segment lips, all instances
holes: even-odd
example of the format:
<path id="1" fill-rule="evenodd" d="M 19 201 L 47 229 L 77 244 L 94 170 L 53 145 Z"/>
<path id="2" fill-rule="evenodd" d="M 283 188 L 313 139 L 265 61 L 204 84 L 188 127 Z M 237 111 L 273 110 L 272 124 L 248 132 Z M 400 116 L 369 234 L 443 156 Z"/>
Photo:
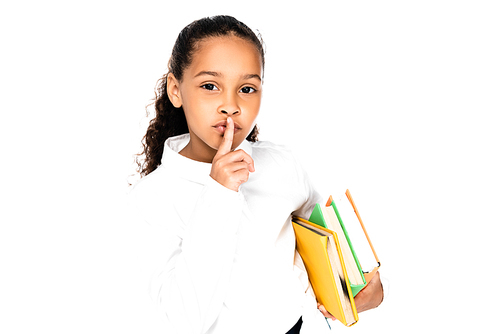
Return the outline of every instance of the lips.
<path id="1" fill-rule="evenodd" d="M 227 122 L 228 121 L 221 121 L 212 126 L 214 129 L 221 134 L 224 134 L 226 130 Z M 234 133 L 236 133 L 243 129 L 241 127 L 238 123 L 234 122 Z"/>

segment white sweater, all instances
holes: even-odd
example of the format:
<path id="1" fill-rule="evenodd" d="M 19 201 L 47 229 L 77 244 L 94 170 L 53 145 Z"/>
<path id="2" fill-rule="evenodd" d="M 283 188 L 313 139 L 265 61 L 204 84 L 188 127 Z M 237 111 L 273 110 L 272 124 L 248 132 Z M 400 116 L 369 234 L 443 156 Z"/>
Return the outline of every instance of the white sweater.
<path id="1" fill-rule="evenodd" d="M 315 205 L 322 200 L 311 186 L 308 178 L 293 156 L 286 148 L 267 142 L 250 143 L 245 140 L 240 147 L 253 157 L 256 170 L 237 192 L 227 189 L 209 176 L 212 164 L 197 162 L 177 154 L 189 142 L 189 134 L 167 139 L 160 167 L 136 183 L 131 194 L 141 216 L 154 228 L 155 236 L 162 263 L 158 263 L 158 272 L 152 277 L 151 292 L 158 302 L 171 333 L 286 333 L 302 315 L 304 321 L 301 333 L 320 333 L 328 330 L 328 325 L 319 311 L 300 258 L 295 251 L 295 239 L 291 221 L 291 213 L 307 218 Z"/>

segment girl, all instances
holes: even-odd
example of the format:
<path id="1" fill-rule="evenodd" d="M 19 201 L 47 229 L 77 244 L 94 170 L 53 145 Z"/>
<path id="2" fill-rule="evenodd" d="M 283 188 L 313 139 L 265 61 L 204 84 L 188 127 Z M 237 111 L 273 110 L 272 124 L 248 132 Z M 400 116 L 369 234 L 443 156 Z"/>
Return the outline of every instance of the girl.
<path id="1" fill-rule="evenodd" d="M 171 333 L 319 333 L 328 328 L 323 316 L 331 316 L 316 302 L 300 258 L 295 251 L 295 240 L 291 220 L 291 214 L 308 217 L 315 204 L 322 200 L 311 186 L 308 178 L 289 150 L 284 147 L 257 140 L 256 120 L 260 107 L 264 69 L 263 43 L 246 25 L 229 16 L 218 16 L 193 22 L 181 31 L 173 49 L 168 72 L 160 81 L 155 105 L 156 116 L 151 122 L 143 141 L 145 160 L 140 171 L 144 177 L 135 185 L 132 194 L 142 216 L 157 229 L 164 264 L 152 283 L 152 292 L 158 301 Z M 356 302 L 360 310 L 376 307 L 381 301 L 382 286 L 375 279 Z"/>

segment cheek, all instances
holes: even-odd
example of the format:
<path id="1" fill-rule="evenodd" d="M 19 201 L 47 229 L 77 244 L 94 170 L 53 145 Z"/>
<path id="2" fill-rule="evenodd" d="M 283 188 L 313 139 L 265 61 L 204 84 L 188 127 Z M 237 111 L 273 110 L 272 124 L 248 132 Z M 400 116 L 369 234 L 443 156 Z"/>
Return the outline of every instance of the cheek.
<path id="1" fill-rule="evenodd" d="M 255 122 L 260 110 L 261 100 L 259 97 L 259 99 L 255 99 L 249 102 L 247 106 L 247 110 L 248 116 L 252 121 L 253 125 Z"/>
<path id="2" fill-rule="evenodd" d="M 183 104 L 184 111 L 188 125 L 201 124 L 209 119 L 211 114 L 210 112 L 211 105 L 200 99 L 189 98 L 185 100 L 187 102 Z"/>

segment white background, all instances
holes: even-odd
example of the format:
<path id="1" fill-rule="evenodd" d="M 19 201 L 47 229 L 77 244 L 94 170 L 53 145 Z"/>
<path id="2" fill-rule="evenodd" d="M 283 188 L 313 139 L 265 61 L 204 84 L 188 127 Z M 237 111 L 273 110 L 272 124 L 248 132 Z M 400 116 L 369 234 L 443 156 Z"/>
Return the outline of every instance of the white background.
<path id="1" fill-rule="evenodd" d="M 204 16 L 229 13 L 262 33 L 267 49 L 264 96 L 260 117 L 261 139 L 292 145 L 322 193 L 338 195 L 347 187 L 351 190 L 382 263 L 381 273 L 390 280 L 390 295 L 379 309 L 360 314 L 360 322 L 348 330 L 337 322 L 331 331 L 356 333 L 376 328 L 410 333 L 493 330 L 497 324 L 498 229 L 499 175 L 500 10 L 495 1 L 414 1 L 284 2 L 256 1 L 240 2 L 102 1 L 28 1 L 0 6 L 1 49 L 0 80 L 2 187 L 0 242 L 0 333 L 48 332 L 55 333 L 161 333 L 161 323 L 148 298 L 148 228 L 132 217 L 126 201 L 129 176 L 134 173 L 133 154 L 138 153 L 148 120 L 144 108 L 152 101 L 156 81 L 165 73 L 170 52 L 177 34 L 188 23 Z"/>

